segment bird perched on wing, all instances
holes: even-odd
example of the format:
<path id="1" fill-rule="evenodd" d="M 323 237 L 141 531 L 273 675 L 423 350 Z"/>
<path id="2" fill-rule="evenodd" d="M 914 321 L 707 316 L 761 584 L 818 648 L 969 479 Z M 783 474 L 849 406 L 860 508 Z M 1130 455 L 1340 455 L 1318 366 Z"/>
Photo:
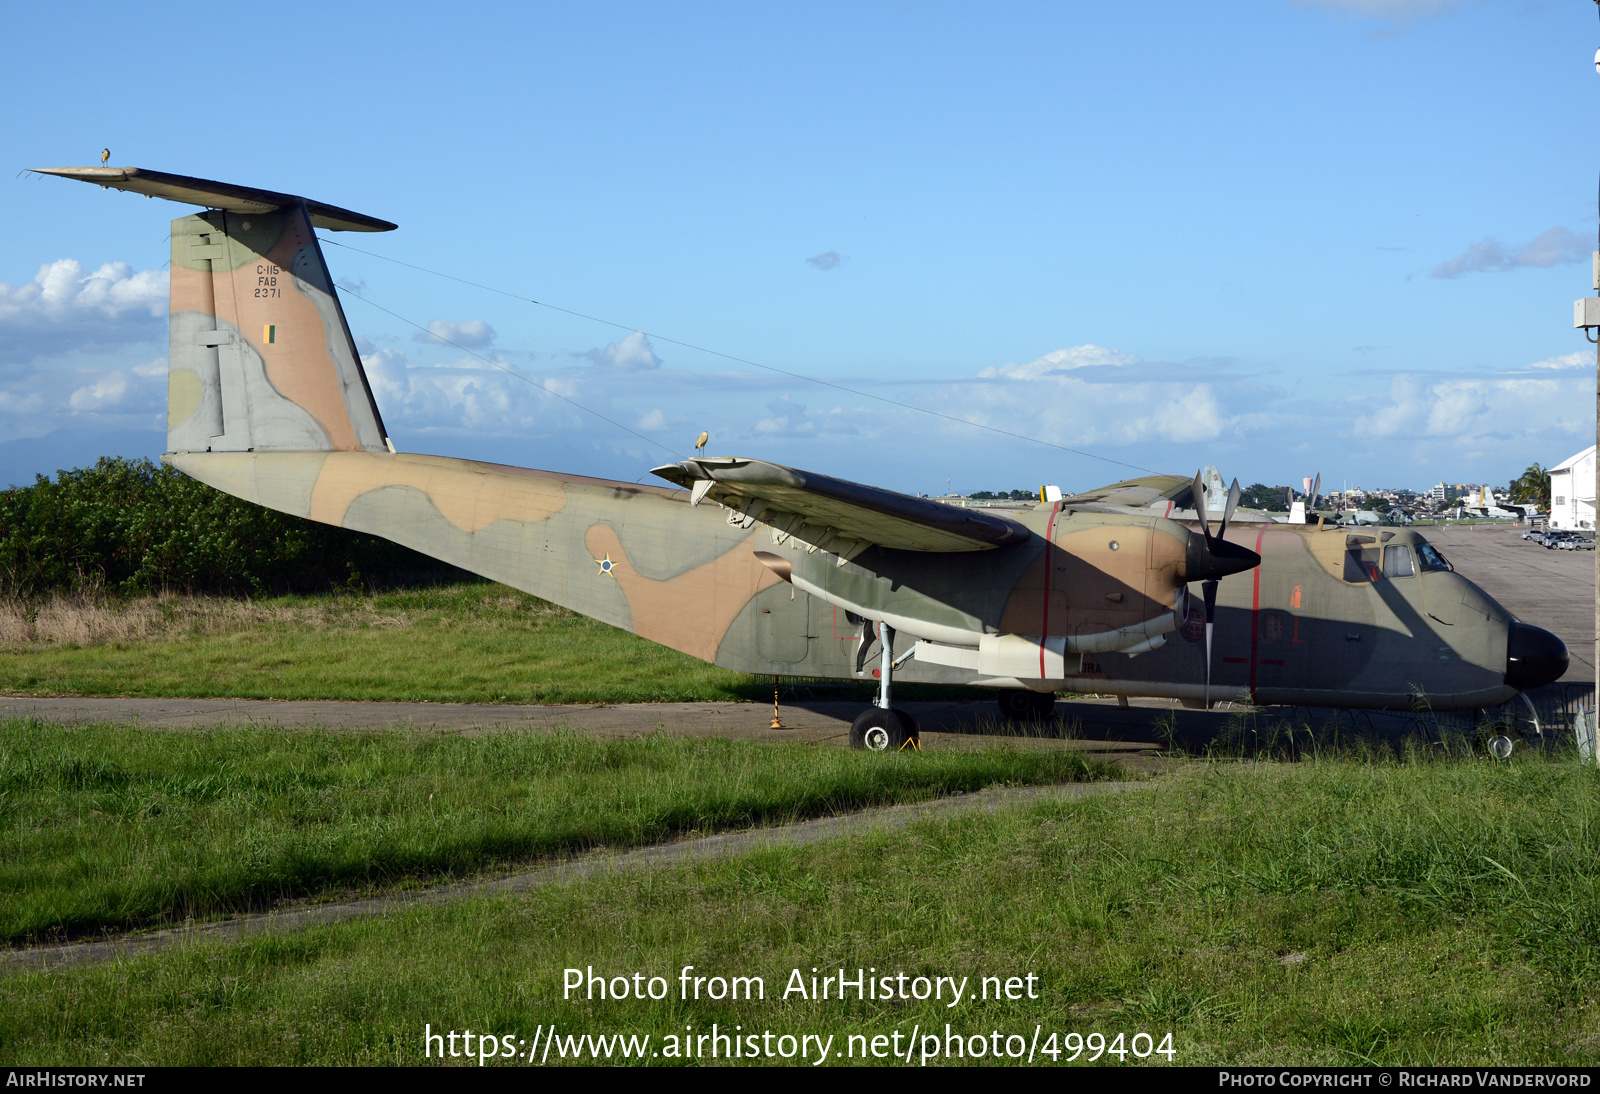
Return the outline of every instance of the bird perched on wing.
<path id="1" fill-rule="evenodd" d="M 103 166 L 107 164 L 109 160 L 110 153 L 108 148 L 102 150 L 101 162 Z"/>
<path id="2" fill-rule="evenodd" d="M 707 444 L 709 439 L 709 435 L 707 431 L 702 431 L 697 438 L 694 446 L 697 452 L 702 451 Z"/>

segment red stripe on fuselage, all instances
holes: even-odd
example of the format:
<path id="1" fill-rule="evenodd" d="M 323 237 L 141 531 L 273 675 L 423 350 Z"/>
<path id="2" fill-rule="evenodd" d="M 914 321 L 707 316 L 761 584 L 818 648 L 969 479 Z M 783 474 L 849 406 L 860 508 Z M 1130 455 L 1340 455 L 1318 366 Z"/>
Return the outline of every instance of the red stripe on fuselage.
<path id="1" fill-rule="evenodd" d="M 1041 680 L 1045 678 L 1046 669 L 1045 660 L 1045 645 L 1049 630 L 1050 579 L 1052 563 L 1050 552 L 1053 546 L 1053 528 L 1060 507 L 1059 503 L 1053 507 L 1047 526 L 1046 545 L 1044 551 L 1045 573 L 1044 577 L 1040 649 L 1039 660 Z"/>
<path id="2" fill-rule="evenodd" d="M 1252 618 L 1250 649 L 1250 694 L 1253 700 L 1255 695 L 1257 684 L 1259 626 L 1258 621 L 1260 590 L 1260 568 L 1259 563 L 1253 572 Z M 1266 529 L 1262 528 L 1258 533 L 1255 548 L 1256 554 L 1260 555 L 1262 542 Z"/>

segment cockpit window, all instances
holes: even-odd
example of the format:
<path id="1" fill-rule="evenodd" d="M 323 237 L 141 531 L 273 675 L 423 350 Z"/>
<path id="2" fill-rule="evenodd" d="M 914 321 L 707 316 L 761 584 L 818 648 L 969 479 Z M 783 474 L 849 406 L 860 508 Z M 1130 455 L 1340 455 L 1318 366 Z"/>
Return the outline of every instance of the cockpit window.
<path id="1" fill-rule="evenodd" d="M 1380 551 L 1376 546 L 1366 547 L 1351 546 L 1346 552 L 1345 557 L 1343 579 L 1351 583 L 1370 583 L 1378 580 L 1380 573 L 1379 567 Z"/>
<path id="2" fill-rule="evenodd" d="M 1415 575 L 1413 557 L 1409 547 L 1402 545 L 1391 545 L 1384 548 L 1383 575 L 1387 578 L 1410 577 Z"/>
<path id="3" fill-rule="evenodd" d="M 1419 539 L 1415 544 L 1420 566 L 1422 572 L 1454 570 L 1452 566 L 1433 546 Z"/>

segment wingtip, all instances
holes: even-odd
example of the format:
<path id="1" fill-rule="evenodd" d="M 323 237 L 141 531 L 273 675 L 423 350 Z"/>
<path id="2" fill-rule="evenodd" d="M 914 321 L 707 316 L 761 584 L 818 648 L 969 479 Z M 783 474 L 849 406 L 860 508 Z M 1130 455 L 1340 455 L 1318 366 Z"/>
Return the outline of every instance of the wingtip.
<path id="1" fill-rule="evenodd" d="M 137 169 L 122 167 L 92 166 L 80 167 L 30 168 L 25 170 L 35 173 L 92 181 L 99 179 L 109 179 L 122 180 L 127 178 L 129 172 Z"/>

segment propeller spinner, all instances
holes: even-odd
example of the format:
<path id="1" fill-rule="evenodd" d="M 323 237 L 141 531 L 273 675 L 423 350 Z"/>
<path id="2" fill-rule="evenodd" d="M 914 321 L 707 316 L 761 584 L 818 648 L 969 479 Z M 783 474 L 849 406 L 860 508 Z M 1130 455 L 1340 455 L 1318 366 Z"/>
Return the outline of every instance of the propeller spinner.
<path id="1" fill-rule="evenodd" d="M 1229 575 L 1253 569 L 1260 564 L 1260 556 L 1244 546 L 1227 541 L 1224 537 L 1241 495 L 1237 478 L 1229 489 L 1225 510 L 1217 533 L 1212 535 L 1201 477 L 1197 473 L 1192 487 L 1195 509 L 1203 535 L 1198 538 L 1191 535 L 1186 553 L 1185 580 L 1218 580 Z"/>

